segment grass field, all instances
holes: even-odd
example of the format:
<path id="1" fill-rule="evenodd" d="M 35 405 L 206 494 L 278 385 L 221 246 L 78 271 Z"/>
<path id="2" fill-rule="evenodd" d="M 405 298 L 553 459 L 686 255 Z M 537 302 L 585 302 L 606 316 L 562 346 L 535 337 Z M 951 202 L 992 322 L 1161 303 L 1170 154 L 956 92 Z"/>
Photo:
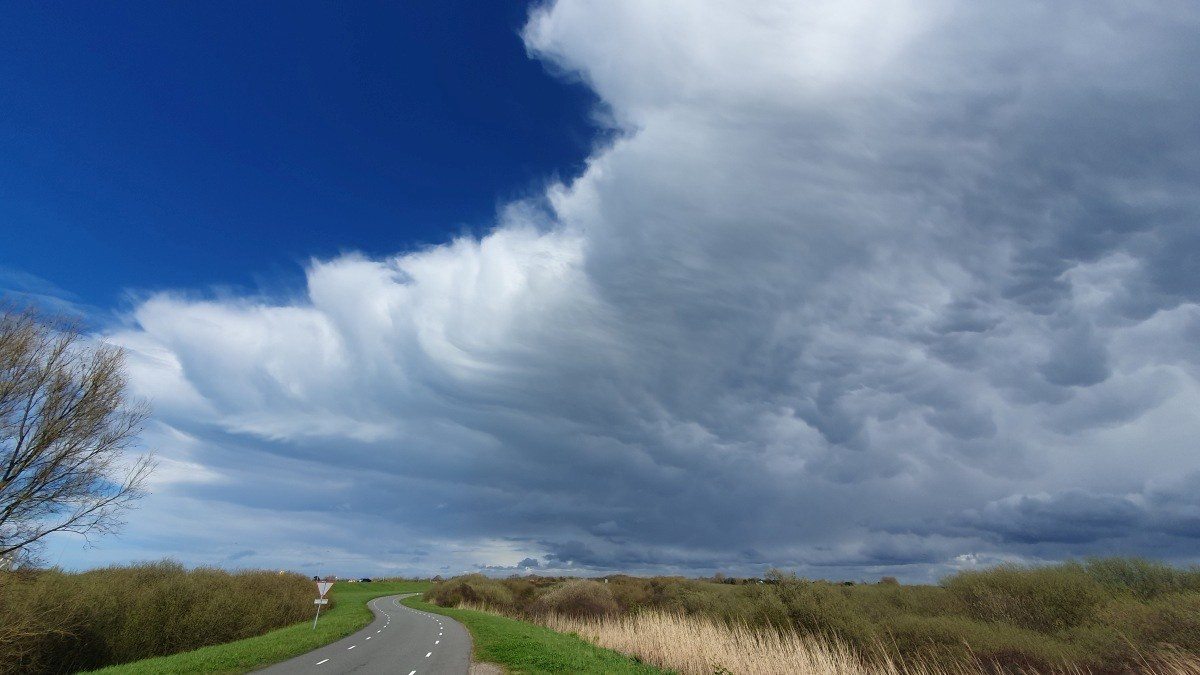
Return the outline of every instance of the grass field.
<path id="1" fill-rule="evenodd" d="M 446 615 L 462 623 L 470 631 L 474 644 L 473 660 L 498 664 L 513 674 L 584 673 L 628 674 L 635 675 L 669 672 L 639 662 L 610 650 L 595 646 L 574 635 L 556 632 L 541 626 L 480 611 L 439 607 L 413 597 L 402 601 L 407 605 L 416 609 Z"/>
<path id="2" fill-rule="evenodd" d="M 245 673 L 307 652 L 351 634 L 370 623 L 372 615 L 366 605 L 372 598 L 399 593 L 425 591 L 430 585 L 424 582 L 380 582 L 361 584 L 338 582 L 331 590 L 337 606 L 328 612 L 322 612 L 317 629 L 313 631 L 311 620 L 273 631 L 263 635 L 174 655 L 147 659 L 92 672 L 105 675 L 216 674 Z"/>

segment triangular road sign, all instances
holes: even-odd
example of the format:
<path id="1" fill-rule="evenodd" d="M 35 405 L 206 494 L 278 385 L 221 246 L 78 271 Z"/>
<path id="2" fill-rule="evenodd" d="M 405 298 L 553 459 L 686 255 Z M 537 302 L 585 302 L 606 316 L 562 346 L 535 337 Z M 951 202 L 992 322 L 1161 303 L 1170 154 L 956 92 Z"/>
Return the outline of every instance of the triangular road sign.
<path id="1" fill-rule="evenodd" d="M 333 582 L 318 582 L 317 586 L 320 597 L 324 597 L 327 592 L 333 584 Z"/>

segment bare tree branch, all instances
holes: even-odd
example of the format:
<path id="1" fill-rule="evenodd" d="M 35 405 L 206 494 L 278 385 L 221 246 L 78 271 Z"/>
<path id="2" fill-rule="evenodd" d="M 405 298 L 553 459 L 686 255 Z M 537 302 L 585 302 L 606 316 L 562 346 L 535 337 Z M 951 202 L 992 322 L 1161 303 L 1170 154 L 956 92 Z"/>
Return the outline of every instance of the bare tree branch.
<path id="1" fill-rule="evenodd" d="M 110 533 L 122 525 L 121 512 L 145 494 L 144 485 L 155 463 L 149 455 L 139 457 L 123 468 L 125 452 L 135 444 L 149 410 L 145 407 L 127 399 L 123 352 L 115 346 L 87 344 L 76 326 L 53 317 L 44 317 L 31 309 L 0 309 L 0 557 L 35 546 L 44 537 L 57 531 L 87 535 Z"/>

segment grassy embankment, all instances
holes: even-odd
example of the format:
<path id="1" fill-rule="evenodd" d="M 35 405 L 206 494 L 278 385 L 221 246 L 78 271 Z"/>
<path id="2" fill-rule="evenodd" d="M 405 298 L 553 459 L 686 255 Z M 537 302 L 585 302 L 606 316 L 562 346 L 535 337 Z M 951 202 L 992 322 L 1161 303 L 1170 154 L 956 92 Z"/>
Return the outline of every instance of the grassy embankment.
<path id="1" fill-rule="evenodd" d="M 555 673 L 602 673 L 616 675 L 643 675 L 665 672 L 605 648 L 598 647 L 572 635 L 554 631 L 538 625 L 481 611 L 440 607 L 413 597 L 402 601 L 407 605 L 416 609 L 443 614 L 460 622 L 470 631 L 474 645 L 473 660 L 501 665 L 510 673 L 531 675 Z"/>
<path id="2" fill-rule="evenodd" d="M 335 605 L 329 612 L 323 610 L 316 630 L 312 630 L 312 616 L 315 611 L 312 601 L 316 594 L 310 587 L 306 600 L 307 618 L 301 623 L 275 630 L 259 636 L 207 647 L 169 656 L 147 659 L 94 671 L 95 675 L 157 675 L 164 673 L 186 675 L 243 673 L 300 655 L 351 634 L 370 623 L 372 615 L 366 605 L 373 598 L 400 593 L 420 592 L 429 588 L 428 582 L 392 581 L 361 584 L 337 582 L 330 592 Z"/>
<path id="3" fill-rule="evenodd" d="M 489 579 L 476 575 L 455 579 L 431 590 L 426 596 L 443 606 L 480 605 L 507 615 L 540 622 L 681 673 L 745 672 L 768 673 L 946 673 L 991 672 L 1200 673 L 1200 568 L 1183 570 L 1144 560 L 1112 558 L 1037 568 L 1005 567 L 954 575 L 936 586 L 904 586 L 892 583 L 846 585 L 809 581 L 778 572 L 764 581 L 613 577 L 607 582 L 542 578 Z"/>

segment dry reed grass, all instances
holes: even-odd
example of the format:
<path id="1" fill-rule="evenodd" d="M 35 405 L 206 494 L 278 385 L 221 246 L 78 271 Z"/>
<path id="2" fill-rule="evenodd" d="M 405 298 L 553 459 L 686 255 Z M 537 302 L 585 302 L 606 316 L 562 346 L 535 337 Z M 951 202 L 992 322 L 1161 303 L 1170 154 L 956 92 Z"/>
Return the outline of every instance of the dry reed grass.
<path id="1" fill-rule="evenodd" d="M 648 611 L 610 619 L 579 619 L 549 614 L 542 622 L 552 630 L 576 634 L 593 643 L 640 659 L 645 662 L 686 675 L 712 675 L 716 673 L 752 673 L 766 675 L 936 675 L 925 667 L 905 669 L 886 659 L 870 665 L 844 643 L 835 640 L 797 634 L 755 630 L 743 625 L 726 626 L 706 619 L 667 612 Z"/>
<path id="2" fill-rule="evenodd" d="M 984 675 L 1007 671 L 982 663 L 972 667 L 923 663 L 897 663 L 881 650 L 867 659 L 843 642 L 835 639 L 752 628 L 743 624 L 728 625 L 702 617 L 652 610 L 630 615 L 583 619 L 554 613 L 531 618 L 555 631 L 575 634 L 589 642 L 638 659 L 645 663 L 687 675 Z M 1200 659 L 1186 653 L 1167 653 L 1156 658 L 1154 663 L 1144 660 L 1138 671 L 1147 675 L 1200 675 Z M 1090 670 L 1068 665 L 1054 671 L 1054 675 L 1086 675 Z M 501 613 L 487 607 L 463 603 L 463 608 Z M 1038 671 L 1016 671 L 1031 674 Z"/>

